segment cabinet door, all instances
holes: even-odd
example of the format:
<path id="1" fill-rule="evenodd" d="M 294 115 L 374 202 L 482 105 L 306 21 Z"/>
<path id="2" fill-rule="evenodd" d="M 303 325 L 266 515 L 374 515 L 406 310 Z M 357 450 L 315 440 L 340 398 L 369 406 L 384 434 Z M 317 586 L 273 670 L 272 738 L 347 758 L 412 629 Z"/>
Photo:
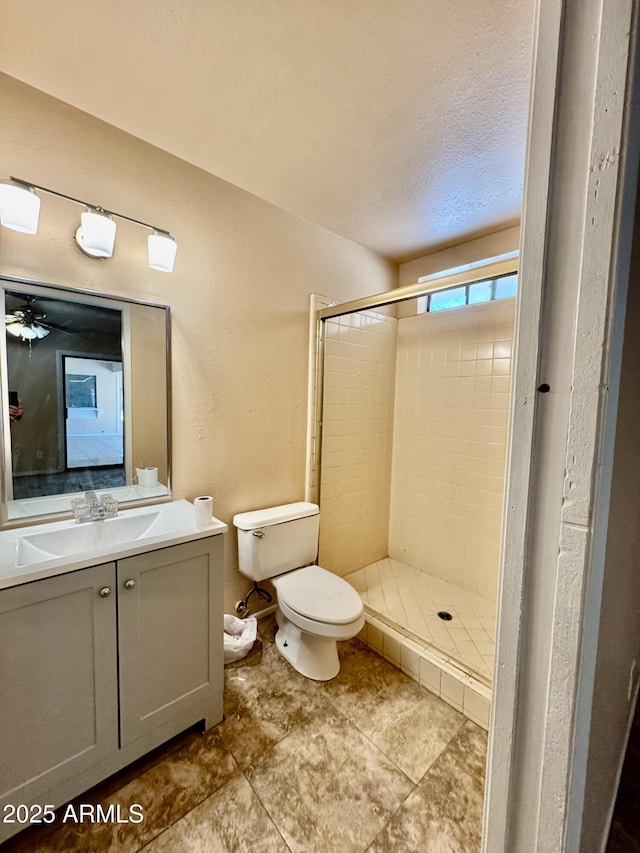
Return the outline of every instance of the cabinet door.
<path id="1" fill-rule="evenodd" d="M 0 591 L 0 805 L 32 802 L 59 782 L 84 770 L 112 753 L 118 742 L 115 564 L 111 563 L 48 579 L 29 583 Z"/>
<path id="2" fill-rule="evenodd" d="M 118 561 L 119 650 L 121 746 L 126 745 L 175 720 L 177 731 L 203 717 L 210 725 L 222 720 L 223 642 L 221 578 L 222 536 L 215 536 Z M 200 717 L 184 722 L 191 708 L 201 711 Z"/>

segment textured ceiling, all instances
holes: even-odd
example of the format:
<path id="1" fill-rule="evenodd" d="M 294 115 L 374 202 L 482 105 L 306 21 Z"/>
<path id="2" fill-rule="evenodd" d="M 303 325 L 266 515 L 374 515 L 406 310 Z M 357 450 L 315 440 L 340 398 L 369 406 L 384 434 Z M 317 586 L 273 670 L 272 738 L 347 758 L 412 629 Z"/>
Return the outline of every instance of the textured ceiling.
<path id="1" fill-rule="evenodd" d="M 109 0 L 65 0 L 61 4 L 39 0 L 0 0 L 0 69 L 287 210 L 399 261 L 422 253 L 428 248 L 512 224 L 519 219 L 522 190 L 534 0 Z"/>

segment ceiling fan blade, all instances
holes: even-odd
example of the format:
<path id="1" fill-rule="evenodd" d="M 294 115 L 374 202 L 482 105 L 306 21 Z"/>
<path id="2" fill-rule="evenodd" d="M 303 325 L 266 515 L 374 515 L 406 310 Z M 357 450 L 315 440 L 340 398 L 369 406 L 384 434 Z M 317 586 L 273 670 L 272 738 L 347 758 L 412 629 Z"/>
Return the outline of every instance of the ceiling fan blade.
<path id="1" fill-rule="evenodd" d="M 77 330 L 66 327 L 56 323 L 50 322 L 42 322 L 39 324 L 50 329 L 60 331 L 72 335 L 76 336 L 85 340 L 90 340 L 89 336 Z"/>
<path id="2" fill-rule="evenodd" d="M 75 330 L 69 328 L 53 322 L 41 322 L 40 325 L 66 333 L 75 335 L 80 333 Z"/>

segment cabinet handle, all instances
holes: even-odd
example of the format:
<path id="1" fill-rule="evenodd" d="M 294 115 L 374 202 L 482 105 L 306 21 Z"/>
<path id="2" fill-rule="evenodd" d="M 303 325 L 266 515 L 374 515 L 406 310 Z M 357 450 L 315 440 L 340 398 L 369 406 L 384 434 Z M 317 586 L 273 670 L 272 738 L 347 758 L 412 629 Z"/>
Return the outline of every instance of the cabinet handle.
<path id="1" fill-rule="evenodd" d="M 127 591 L 128 590 L 134 589 L 136 585 L 136 581 L 133 579 L 129 579 L 124 583 L 124 587 Z"/>
<path id="2" fill-rule="evenodd" d="M 102 598 L 106 598 L 110 596 L 112 591 L 110 587 L 107 586 L 100 589 L 99 594 Z"/>

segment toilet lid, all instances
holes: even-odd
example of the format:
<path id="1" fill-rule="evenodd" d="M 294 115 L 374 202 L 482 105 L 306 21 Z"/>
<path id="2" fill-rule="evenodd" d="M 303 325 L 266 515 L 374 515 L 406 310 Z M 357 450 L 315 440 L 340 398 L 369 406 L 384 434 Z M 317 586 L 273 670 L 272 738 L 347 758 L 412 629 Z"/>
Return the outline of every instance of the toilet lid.
<path id="1" fill-rule="evenodd" d="M 346 624 L 356 620 L 362 614 L 363 608 L 362 600 L 356 590 L 344 579 L 316 565 L 311 565 L 272 579 L 280 600 L 284 601 L 292 610 L 310 619 L 320 622 L 339 624 Z"/>

